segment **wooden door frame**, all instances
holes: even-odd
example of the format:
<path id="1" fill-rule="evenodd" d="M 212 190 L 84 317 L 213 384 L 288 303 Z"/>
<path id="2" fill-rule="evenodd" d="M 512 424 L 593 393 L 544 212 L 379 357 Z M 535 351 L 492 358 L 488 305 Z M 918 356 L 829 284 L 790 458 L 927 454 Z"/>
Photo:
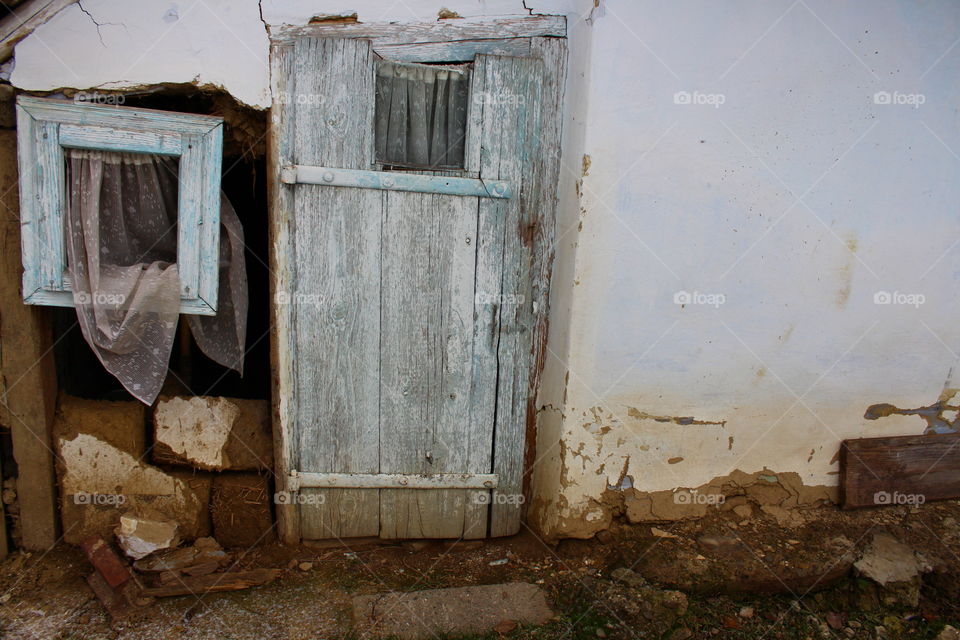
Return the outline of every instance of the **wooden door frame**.
<path id="1" fill-rule="evenodd" d="M 529 379 L 526 403 L 526 449 L 523 462 L 523 493 L 529 497 L 529 472 L 535 456 L 536 432 L 535 404 L 546 353 L 550 285 L 559 178 L 563 98 L 567 60 L 565 16 L 528 16 L 518 17 L 457 19 L 418 24 L 321 23 L 295 27 L 282 27 L 271 32 L 270 65 L 272 103 L 267 135 L 268 149 L 269 232 L 272 306 L 271 347 L 272 401 L 276 492 L 290 492 L 292 424 L 297 399 L 293 393 L 293 362 L 290 356 L 291 305 L 276 305 L 277 292 L 292 291 L 290 253 L 289 218 L 293 210 L 293 186 L 282 183 L 282 168 L 293 164 L 292 150 L 289 145 L 293 132 L 291 96 L 285 82 L 292 70 L 292 42 L 300 36 L 370 39 L 375 53 L 385 58 L 413 62 L 427 62 L 472 60 L 476 54 L 487 54 L 542 58 L 544 65 L 541 142 L 556 153 L 539 153 L 532 173 L 542 187 L 541 208 L 528 215 L 529 224 L 520 232 L 523 243 L 531 247 L 533 262 L 531 266 L 533 322 Z M 281 541 L 297 545 L 301 539 L 298 505 L 287 503 L 275 504 Z"/>

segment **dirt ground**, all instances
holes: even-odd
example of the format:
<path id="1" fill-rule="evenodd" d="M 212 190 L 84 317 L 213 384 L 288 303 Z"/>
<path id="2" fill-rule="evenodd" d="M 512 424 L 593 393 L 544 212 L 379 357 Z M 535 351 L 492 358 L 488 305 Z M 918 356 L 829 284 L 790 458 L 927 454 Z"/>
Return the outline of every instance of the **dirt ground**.
<path id="1" fill-rule="evenodd" d="M 675 640 L 694 638 L 937 638 L 946 624 L 960 627 L 960 502 L 949 501 L 912 508 L 895 506 L 846 513 L 831 507 L 777 514 L 717 511 L 698 521 L 650 526 L 619 523 L 593 540 L 567 540 L 551 547 L 528 531 L 512 538 L 479 542 L 435 541 L 329 547 L 272 545 L 237 553 L 239 567 L 284 567 L 281 579 L 267 586 L 231 593 L 161 599 L 135 619 L 113 623 L 83 580 L 90 567 L 79 550 L 63 545 L 45 553 L 15 553 L 0 565 L 0 627 L 3 638 L 144 640 L 153 638 L 222 639 L 266 638 L 279 640 L 353 638 L 350 599 L 354 595 L 519 581 L 542 585 L 557 615 L 546 627 L 514 629 L 505 635 L 511 638 L 668 638 Z M 925 574 L 918 607 L 883 603 L 884 592 L 850 570 L 857 551 L 878 531 L 886 531 L 919 552 L 931 570 Z M 661 589 L 678 589 L 686 607 L 661 606 Z M 623 568 L 632 569 L 642 586 L 622 580 Z M 501 638 L 494 630 L 472 638 Z"/>

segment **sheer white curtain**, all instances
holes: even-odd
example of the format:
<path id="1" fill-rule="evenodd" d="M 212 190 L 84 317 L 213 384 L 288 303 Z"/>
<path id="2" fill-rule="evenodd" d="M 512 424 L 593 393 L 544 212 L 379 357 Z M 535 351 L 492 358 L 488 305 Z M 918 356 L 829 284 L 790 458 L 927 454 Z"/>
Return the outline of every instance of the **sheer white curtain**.
<path id="1" fill-rule="evenodd" d="M 131 394 L 146 404 L 152 404 L 164 383 L 177 326 L 180 284 L 176 261 L 177 250 L 178 166 L 175 158 L 151 155 L 79 150 L 67 150 L 67 244 L 68 266 L 78 319 L 83 335 L 106 369 L 117 378 Z M 213 317 L 189 315 L 190 328 L 199 347 L 212 359 L 242 374 L 246 327 L 247 291 L 242 227 L 229 201 L 222 195 L 218 315 Z"/>
<path id="2" fill-rule="evenodd" d="M 380 163 L 426 168 L 462 168 L 464 157 L 469 71 L 467 66 L 457 69 L 418 64 L 382 62 L 377 65 L 376 92 L 376 157 Z"/>

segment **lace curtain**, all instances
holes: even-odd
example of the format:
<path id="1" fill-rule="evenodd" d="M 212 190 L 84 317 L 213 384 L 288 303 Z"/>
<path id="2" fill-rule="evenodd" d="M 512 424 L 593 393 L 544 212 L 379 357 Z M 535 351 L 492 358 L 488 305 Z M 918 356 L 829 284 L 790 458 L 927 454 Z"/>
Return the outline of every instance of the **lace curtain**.
<path id="1" fill-rule="evenodd" d="M 426 168 L 463 168 L 464 158 L 469 69 L 450 69 L 417 64 L 381 62 L 377 66 L 376 89 L 376 157 L 379 163 Z"/>
<path id="2" fill-rule="evenodd" d="M 180 284 L 177 263 L 178 162 L 175 158 L 142 154 L 77 150 L 67 150 L 67 247 L 68 267 L 79 324 L 86 340 L 106 369 L 134 396 L 149 406 L 159 393 L 166 376 L 179 315 Z M 216 317 L 188 315 L 191 330 L 200 349 L 213 360 L 242 374 L 248 301 L 243 249 L 243 230 L 228 199 L 221 194 L 221 224 L 218 311 Z"/>

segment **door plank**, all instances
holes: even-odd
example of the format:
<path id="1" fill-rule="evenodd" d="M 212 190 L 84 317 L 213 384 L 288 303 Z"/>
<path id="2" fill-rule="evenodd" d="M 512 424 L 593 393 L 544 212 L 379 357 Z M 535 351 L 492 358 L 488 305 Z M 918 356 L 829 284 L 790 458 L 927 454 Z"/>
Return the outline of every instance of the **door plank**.
<path id="1" fill-rule="evenodd" d="M 488 94 L 483 106 L 480 161 L 481 179 L 509 179 L 515 186 L 517 197 L 496 203 L 503 221 L 502 271 L 498 297 L 490 317 L 499 316 L 499 332 L 496 336 L 496 413 L 493 448 L 493 472 L 499 476 L 499 486 L 492 494 L 489 536 L 513 535 L 519 530 L 523 498 L 522 478 L 531 359 L 532 313 L 532 243 L 528 240 L 525 212 L 540 204 L 532 168 L 539 149 L 543 63 L 540 59 L 491 56 L 477 56 L 474 75 L 483 77 L 484 91 Z M 490 202 L 480 201 L 481 216 L 490 215 Z"/>
<path id="2" fill-rule="evenodd" d="M 292 297 L 295 350 L 298 471 L 375 473 L 379 471 L 379 394 L 378 381 L 380 326 L 380 255 L 381 197 L 376 191 L 300 184 L 296 189 L 294 245 L 297 249 Z M 295 163 L 368 169 L 372 161 L 373 105 L 373 55 L 368 41 L 302 38 L 294 42 L 295 108 Z M 370 536 L 379 532 L 379 499 L 377 490 L 347 489 L 305 489 L 301 493 L 301 527 L 303 538 L 312 539 Z"/>
<path id="3" fill-rule="evenodd" d="M 472 344 L 473 284 L 477 199 L 425 194 L 390 194 L 386 198 L 383 238 L 383 283 L 381 372 L 381 443 L 392 443 L 381 448 L 382 471 L 410 473 L 485 472 L 488 466 L 471 464 L 469 448 L 463 446 L 469 430 L 470 367 L 469 361 Z M 461 490 L 382 490 L 381 495 L 381 536 L 387 538 L 458 538 L 466 534 L 475 537 L 485 534 L 486 510 L 467 509 L 467 500 L 477 492 Z"/>
<path id="4" fill-rule="evenodd" d="M 283 167 L 292 164 L 294 155 L 294 108 L 287 99 L 295 90 L 296 79 L 292 72 L 293 60 L 293 45 L 272 45 L 271 52 L 271 91 L 276 100 L 271 108 L 271 125 L 268 129 L 268 148 L 270 172 L 268 188 L 270 193 L 271 207 L 269 219 L 272 317 L 271 330 L 271 354 L 274 413 L 275 490 L 290 496 L 289 474 L 295 467 L 297 457 L 293 453 L 293 430 L 296 420 L 296 394 L 294 390 L 294 353 L 292 305 L 276 304 L 292 288 L 295 246 L 292 240 L 292 233 L 295 186 L 282 183 L 280 173 Z M 280 538 L 285 544 L 298 544 L 301 538 L 298 509 L 290 500 L 277 501 L 276 510 Z"/>

